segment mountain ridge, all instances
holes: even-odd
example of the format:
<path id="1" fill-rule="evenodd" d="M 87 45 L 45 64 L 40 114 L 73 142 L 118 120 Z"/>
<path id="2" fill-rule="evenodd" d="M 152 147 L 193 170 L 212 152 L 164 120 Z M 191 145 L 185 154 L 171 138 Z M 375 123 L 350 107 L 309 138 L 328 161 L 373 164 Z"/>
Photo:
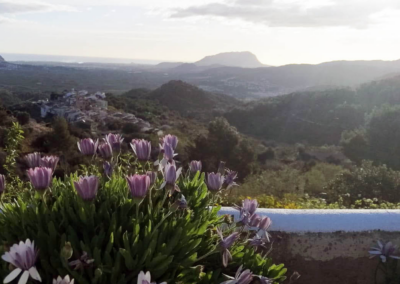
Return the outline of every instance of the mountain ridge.
<path id="1" fill-rule="evenodd" d="M 199 67 L 217 66 L 217 65 L 221 66 L 247 68 L 252 68 L 269 67 L 269 65 L 266 65 L 260 62 L 256 56 L 252 53 L 248 51 L 243 51 L 239 52 L 225 52 L 206 56 L 198 61 L 192 62 L 162 62 L 154 66 L 157 68 L 164 69 L 176 68 L 182 65 L 193 64 Z"/>
<path id="2" fill-rule="evenodd" d="M 227 52 L 221 53 L 214 55 L 207 56 L 200 60 L 194 63 L 199 66 L 204 66 L 215 65 L 215 64 L 233 67 L 251 68 L 268 67 L 261 63 L 254 54 L 248 51 L 244 51 L 242 52 Z"/>

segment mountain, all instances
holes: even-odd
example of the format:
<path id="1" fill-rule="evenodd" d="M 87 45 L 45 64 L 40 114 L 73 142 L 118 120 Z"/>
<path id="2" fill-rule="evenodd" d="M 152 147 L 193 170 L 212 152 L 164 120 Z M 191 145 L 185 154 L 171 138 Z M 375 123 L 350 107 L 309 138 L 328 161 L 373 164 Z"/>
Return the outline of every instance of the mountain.
<path id="1" fill-rule="evenodd" d="M 200 60 L 194 63 L 199 66 L 218 65 L 247 68 L 251 68 L 266 67 L 266 65 L 262 64 L 253 53 L 247 51 L 243 52 L 230 52 L 222 53 L 210 56 L 207 56 Z"/>
<path id="2" fill-rule="evenodd" d="M 348 131 L 365 126 L 365 118 L 370 116 L 378 108 L 384 105 L 391 106 L 400 105 L 400 74 L 393 77 L 366 83 L 354 88 L 340 88 L 318 91 L 297 92 L 285 95 L 261 99 L 250 102 L 241 107 L 224 114 L 231 124 L 237 128 L 242 133 L 268 141 L 274 141 L 294 144 L 301 143 L 312 145 L 338 145 L 344 131 Z"/>
<path id="3" fill-rule="evenodd" d="M 329 62 L 315 65 L 307 64 L 293 64 L 276 67 L 260 68 L 251 68 L 225 67 L 214 68 L 196 73 L 182 73 L 179 79 L 195 85 L 200 86 L 204 89 L 231 95 L 240 98 L 255 98 L 275 96 L 306 90 L 317 89 L 328 89 L 340 87 L 355 87 L 361 84 L 398 74 L 400 74 L 400 60 L 395 61 L 341 61 Z"/>
<path id="4" fill-rule="evenodd" d="M 162 62 L 154 66 L 157 68 L 164 69 L 174 68 L 180 65 L 184 64 L 184 62 Z"/>
<path id="5" fill-rule="evenodd" d="M 6 62 L 2 56 L 0 54 L 0 63 L 2 63 Z"/>
<path id="6" fill-rule="evenodd" d="M 159 88 L 147 95 L 147 99 L 156 100 L 162 105 L 167 107 L 172 110 L 179 112 L 182 116 L 208 120 L 211 117 L 219 115 L 232 108 L 240 104 L 240 102 L 229 96 L 222 94 L 217 94 L 205 91 L 197 87 L 181 81 L 173 80 L 163 85 Z"/>

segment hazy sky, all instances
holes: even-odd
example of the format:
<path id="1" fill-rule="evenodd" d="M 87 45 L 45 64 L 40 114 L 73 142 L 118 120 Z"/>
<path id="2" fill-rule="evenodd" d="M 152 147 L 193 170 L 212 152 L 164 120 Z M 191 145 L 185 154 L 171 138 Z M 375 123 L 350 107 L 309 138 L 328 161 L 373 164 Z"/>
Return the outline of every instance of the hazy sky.
<path id="1" fill-rule="evenodd" d="M 0 0 L 0 52 L 38 54 L 44 54 L 164 60 L 169 61 L 196 61 L 207 55 L 230 51 L 252 51 L 264 64 L 279 65 L 291 63 L 316 63 L 335 60 L 379 59 L 390 60 L 400 59 L 400 0 L 217 0 L 45 0 L 41 1 L 19 0 Z"/>

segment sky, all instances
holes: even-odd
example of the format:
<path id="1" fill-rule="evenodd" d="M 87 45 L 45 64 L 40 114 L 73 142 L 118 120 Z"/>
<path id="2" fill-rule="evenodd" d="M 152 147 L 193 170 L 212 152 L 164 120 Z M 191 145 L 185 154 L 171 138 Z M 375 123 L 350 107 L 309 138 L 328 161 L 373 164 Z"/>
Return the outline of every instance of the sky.
<path id="1" fill-rule="evenodd" d="M 61 55 L 120 58 L 128 58 L 136 60 L 172 61 L 193 62 L 199 60 L 205 56 L 229 51 L 249 51 L 255 54 L 262 63 L 270 65 L 282 65 L 294 63 L 308 63 L 313 64 L 336 60 L 400 60 L 400 1 L 394 0 L 138 0 L 0 0 L 0 54 L 7 53 Z"/>

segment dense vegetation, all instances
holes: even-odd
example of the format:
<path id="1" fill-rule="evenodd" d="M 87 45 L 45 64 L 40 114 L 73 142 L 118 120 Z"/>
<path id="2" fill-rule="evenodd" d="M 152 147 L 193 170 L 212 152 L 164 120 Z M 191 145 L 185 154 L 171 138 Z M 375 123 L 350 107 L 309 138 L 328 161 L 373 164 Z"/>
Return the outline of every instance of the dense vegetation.
<path id="1" fill-rule="evenodd" d="M 355 90 L 343 89 L 297 93 L 249 103 L 244 107 L 235 100 L 226 101 L 226 97 L 213 96 L 208 98 L 216 101 L 206 101 L 209 94 L 180 81 L 171 82 L 156 90 L 135 89 L 121 95 L 106 94 L 110 109 L 129 112 L 150 122 L 155 130 L 142 133 L 134 125 L 120 121 L 108 121 L 99 132 L 120 131 L 127 138 L 122 147 L 129 150 L 129 141 L 135 138 L 144 138 L 152 141 L 154 147 L 158 145 L 159 134 L 167 131 L 180 137 L 178 162 L 184 164 L 192 160 L 202 160 L 205 171 L 215 169 L 221 160 L 226 162 L 231 169 L 239 172 L 240 190 L 234 190 L 226 196 L 225 204 L 237 203 L 243 197 L 257 197 L 265 207 L 310 208 L 395 208 L 400 201 L 399 190 L 400 150 L 398 146 L 400 128 L 400 83 L 395 79 L 387 79 L 382 81 L 366 84 Z M 69 124 L 62 120 L 47 121 L 46 126 L 34 122 L 29 116 L 37 118 L 28 107 L 11 109 L 13 116 L 4 109 L 0 112 L 3 118 L 0 127 L 0 147 L 4 148 L 7 129 L 14 120 L 21 123 L 26 136 L 20 148 L 23 153 L 35 151 L 60 155 L 62 166 L 55 173 L 59 177 L 77 170 L 80 164 L 90 165 L 90 161 L 83 158 L 75 152 L 76 140 L 92 135 L 85 125 Z M 3 92 L 1 98 L 23 100 L 25 95 Z M 193 96 L 198 96 L 214 107 L 207 109 L 203 105 L 192 100 Z M 237 108 L 224 114 L 224 118 L 217 115 L 228 110 L 235 104 Z M 21 172 L 25 170 L 23 161 L 16 161 Z M 152 156 L 157 156 L 158 152 L 154 149 Z M 220 112 L 215 110 L 224 105 Z M 4 159 L 5 154 L 1 154 L 0 159 Z"/>
<path id="2" fill-rule="evenodd" d="M 199 88 L 181 81 L 171 81 L 152 91 L 144 89 L 134 89 L 119 96 L 109 95 L 107 99 L 110 105 L 116 108 L 125 110 L 125 111 L 144 116 L 148 119 L 152 119 L 153 116 L 157 116 L 172 111 L 177 113 L 183 117 L 196 119 L 205 122 L 241 104 L 241 102 L 233 98 L 223 94 L 216 94 L 205 91 Z"/>
<path id="3" fill-rule="evenodd" d="M 218 216 L 220 196 L 236 183 L 231 171 L 220 167 L 218 173 L 201 173 L 200 169 L 177 169 L 174 152 L 177 148 L 178 138 L 169 134 L 161 139 L 163 151 L 154 161 L 151 155 L 151 142 L 143 140 L 133 140 L 131 152 L 121 151 L 122 136 L 109 134 L 101 145 L 90 139 L 81 139 L 77 145 L 81 155 L 90 158 L 90 164 L 69 175 L 53 179 L 52 175 L 58 166 L 59 157 L 33 153 L 25 156 L 24 160 L 29 167 L 27 172 L 30 182 L 24 182 L 14 167 L 18 154 L 17 150 L 23 133 L 16 122 L 10 129 L 7 149 L 13 153 L 6 164 L 7 178 L 0 174 L 0 193 L 2 197 L 0 220 L 0 240 L 4 245 L 0 249 L 3 261 L 0 267 L 0 275 L 6 284 L 20 276 L 19 283 L 25 284 L 29 278 L 49 283 L 59 275 L 64 278 L 67 274 L 81 284 L 98 283 L 151 283 L 139 281 L 141 271 L 150 271 L 152 281 L 174 284 L 228 283 L 236 271 L 247 279 L 245 283 L 261 281 L 265 283 L 279 283 L 285 280 L 286 269 L 283 264 L 275 265 L 266 251 L 270 245 L 267 231 L 271 223 L 270 218 L 257 215 L 256 210 L 258 206 L 256 201 L 245 200 L 239 210 L 241 218 L 238 222 L 232 220 L 231 216 Z"/>
<path id="4" fill-rule="evenodd" d="M 375 110 L 385 104 L 393 105 L 400 104 L 400 84 L 398 78 L 394 78 L 363 85 L 357 89 L 335 89 L 331 90 L 297 93 L 270 98 L 250 103 L 244 108 L 237 109 L 225 115 L 231 124 L 237 127 L 239 131 L 252 135 L 264 140 L 271 140 L 290 143 L 307 143 L 312 145 L 339 144 L 343 130 L 353 130 L 365 125 L 365 117 Z"/>

